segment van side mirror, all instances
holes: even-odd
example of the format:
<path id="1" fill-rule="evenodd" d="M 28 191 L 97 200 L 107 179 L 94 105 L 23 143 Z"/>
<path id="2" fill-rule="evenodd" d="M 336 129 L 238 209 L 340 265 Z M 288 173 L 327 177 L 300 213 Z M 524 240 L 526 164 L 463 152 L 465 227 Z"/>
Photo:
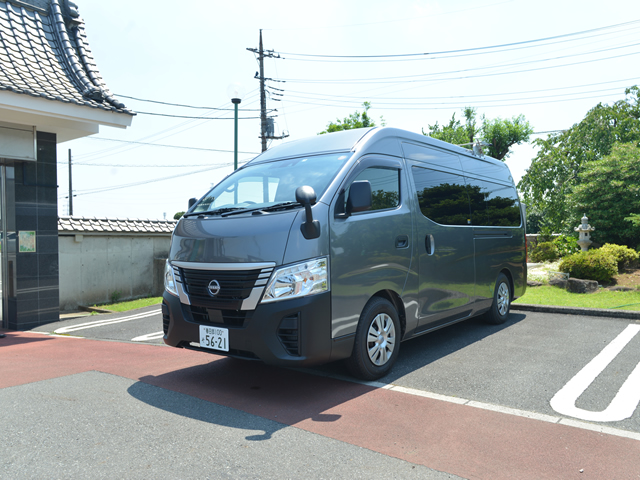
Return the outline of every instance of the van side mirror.
<path id="1" fill-rule="evenodd" d="M 195 198 L 190 198 L 188 202 L 188 209 L 192 209 L 191 208 L 197 201 L 197 199 Z"/>
<path id="2" fill-rule="evenodd" d="M 318 238 L 320 235 L 320 224 L 318 220 L 314 220 L 312 214 L 311 206 L 316 203 L 316 195 L 314 189 L 309 186 L 301 186 L 296 189 L 295 196 L 297 202 L 304 206 L 306 214 L 306 221 L 301 226 L 301 231 L 305 239 L 309 239 Z"/>
<path id="3" fill-rule="evenodd" d="M 372 195 L 370 182 L 366 180 L 362 180 L 360 181 L 356 181 L 352 183 L 349 189 L 349 196 L 347 200 L 346 211 L 347 216 L 349 216 L 353 213 L 370 210 L 372 205 Z"/>

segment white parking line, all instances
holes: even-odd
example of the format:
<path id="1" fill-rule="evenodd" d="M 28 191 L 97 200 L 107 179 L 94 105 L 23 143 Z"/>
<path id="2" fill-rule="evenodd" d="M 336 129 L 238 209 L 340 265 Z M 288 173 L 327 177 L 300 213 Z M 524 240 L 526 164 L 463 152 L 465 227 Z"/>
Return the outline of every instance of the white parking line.
<path id="1" fill-rule="evenodd" d="M 584 420 L 603 422 L 619 421 L 631 417 L 640 402 L 640 362 L 633 370 L 606 409 L 599 412 L 588 411 L 575 406 L 576 401 L 593 382 L 634 337 L 640 330 L 640 325 L 630 324 L 622 332 L 580 371 L 554 396 L 550 402 L 551 407 L 559 413 Z"/>
<path id="2" fill-rule="evenodd" d="M 161 338 L 164 336 L 164 331 L 159 331 L 161 332 L 152 333 L 136 337 L 131 340 L 131 341 L 136 342 L 140 342 L 153 340 Z"/>
<path id="3" fill-rule="evenodd" d="M 158 314 L 162 311 L 159 309 L 148 312 L 141 313 L 125 317 L 115 318 L 117 319 L 100 320 L 92 322 L 84 323 L 61 328 L 54 331 L 57 334 L 62 334 L 85 329 L 98 327 L 108 325 L 130 321 L 153 316 Z"/>

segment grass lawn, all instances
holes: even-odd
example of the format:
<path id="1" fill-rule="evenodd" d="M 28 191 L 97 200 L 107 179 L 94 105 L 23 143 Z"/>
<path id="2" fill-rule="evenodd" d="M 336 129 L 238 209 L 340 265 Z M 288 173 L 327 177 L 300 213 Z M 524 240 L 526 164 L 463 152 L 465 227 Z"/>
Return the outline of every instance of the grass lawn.
<path id="1" fill-rule="evenodd" d="M 100 305 L 99 308 L 116 312 L 122 312 L 135 309 L 153 305 L 160 304 L 162 300 L 162 297 L 150 297 L 148 298 L 144 298 L 112 304 L 106 305 Z"/>
<path id="2" fill-rule="evenodd" d="M 524 295 L 513 303 L 577 307 L 606 309 L 629 310 L 640 311 L 640 290 L 624 292 L 601 289 L 597 292 L 589 294 L 581 294 L 571 293 L 557 287 L 545 285 L 536 287 L 528 287 Z"/>

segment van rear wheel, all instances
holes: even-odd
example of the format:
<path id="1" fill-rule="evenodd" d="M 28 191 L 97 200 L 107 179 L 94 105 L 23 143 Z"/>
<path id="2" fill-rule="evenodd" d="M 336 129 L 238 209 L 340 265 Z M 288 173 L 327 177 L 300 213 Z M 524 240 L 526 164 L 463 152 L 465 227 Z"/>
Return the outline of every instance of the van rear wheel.
<path id="1" fill-rule="evenodd" d="M 504 323 L 507 319 L 509 314 L 512 295 L 511 290 L 511 285 L 507 277 L 502 273 L 500 273 L 497 279 L 494 294 L 493 302 L 489 311 L 485 314 L 485 318 L 488 323 L 498 325 Z"/>
<path id="2" fill-rule="evenodd" d="M 356 336 L 352 355 L 346 361 L 347 368 L 352 375 L 358 378 L 366 380 L 375 380 L 389 373 L 398 356 L 401 331 L 397 312 L 392 303 L 382 297 L 375 297 L 367 303 L 360 317 L 356 332 Z"/>

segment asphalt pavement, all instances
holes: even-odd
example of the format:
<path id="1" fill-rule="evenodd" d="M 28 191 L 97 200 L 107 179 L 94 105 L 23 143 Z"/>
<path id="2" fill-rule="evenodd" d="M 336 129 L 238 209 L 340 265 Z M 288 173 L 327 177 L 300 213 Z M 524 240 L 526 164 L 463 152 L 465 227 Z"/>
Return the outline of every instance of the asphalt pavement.
<path id="1" fill-rule="evenodd" d="M 572 420 L 551 410 L 548 399 L 624 328 L 638 324 L 638 320 L 532 313 L 516 310 L 507 325 L 486 327 L 471 320 L 403 344 L 403 354 L 391 375 L 376 384 L 361 384 L 342 378 L 336 365 L 310 371 L 290 370 L 162 346 L 159 337 L 137 342 L 126 328 L 132 315 L 146 334 L 157 333 L 159 322 L 152 307 L 134 313 L 66 319 L 38 332 L 10 332 L 0 342 L 0 404 L 4 411 L 0 439 L 5 448 L 0 460 L 0 478 L 337 478 L 598 479 L 605 478 L 640 479 L 640 421 L 637 417 L 610 424 Z M 614 374 L 601 381 L 576 405 L 600 411 L 637 361 L 638 337 L 615 359 Z M 550 373 L 553 365 L 566 372 L 560 376 Z M 71 337 L 93 335 L 101 340 Z M 51 335 L 51 329 L 64 332 L 62 336 Z M 568 338 L 578 342 L 572 349 Z"/>

